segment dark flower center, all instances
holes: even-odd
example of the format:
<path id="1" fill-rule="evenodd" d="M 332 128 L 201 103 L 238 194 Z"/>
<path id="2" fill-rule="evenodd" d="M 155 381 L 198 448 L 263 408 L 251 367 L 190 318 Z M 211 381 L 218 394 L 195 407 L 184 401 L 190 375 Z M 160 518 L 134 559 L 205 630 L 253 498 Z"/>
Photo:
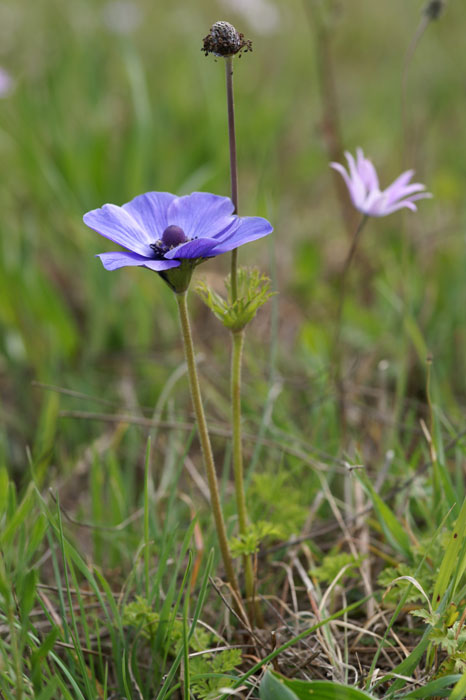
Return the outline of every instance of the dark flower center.
<path id="1" fill-rule="evenodd" d="M 162 235 L 162 243 L 169 248 L 175 247 L 188 240 L 182 228 L 176 225 L 169 225 L 164 231 Z"/>
<path id="2" fill-rule="evenodd" d="M 154 243 L 149 244 L 155 255 L 155 259 L 163 259 L 166 253 L 170 250 L 189 240 L 182 228 L 176 225 L 169 225 L 164 231 L 161 238 Z"/>

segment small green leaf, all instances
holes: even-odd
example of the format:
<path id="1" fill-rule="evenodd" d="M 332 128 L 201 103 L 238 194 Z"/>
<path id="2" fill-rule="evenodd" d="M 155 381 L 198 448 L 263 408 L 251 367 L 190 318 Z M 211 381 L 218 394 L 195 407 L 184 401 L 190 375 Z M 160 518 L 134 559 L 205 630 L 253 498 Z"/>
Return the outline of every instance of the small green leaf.
<path id="1" fill-rule="evenodd" d="M 52 679 L 51 683 L 38 695 L 36 696 L 36 700 L 51 700 L 55 697 L 57 697 L 57 688 L 58 682 L 56 679 Z"/>
<path id="2" fill-rule="evenodd" d="M 434 612 L 431 612 L 427 610 L 421 609 L 412 610 L 410 614 L 413 616 L 419 617 L 425 620 L 426 624 L 434 626 L 440 621 L 440 615 Z"/>
<path id="3" fill-rule="evenodd" d="M 282 534 L 280 528 L 266 521 L 259 521 L 250 525 L 245 533 L 235 538 L 230 541 L 230 549 L 233 557 L 238 557 L 244 555 L 248 556 L 257 552 L 261 543 L 268 537 L 275 537 L 279 538 Z"/>
<path id="4" fill-rule="evenodd" d="M 463 700 L 466 696 L 466 673 L 464 673 L 458 681 L 454 687 L 450 696 L 450 700 Z"/>
<path id="5" fill-rule="evenodd" d="M 445 697 L 443 691 L 448 688 L 458 679 L 459 675 L 449 675 L 436 679 L 421 687 L 402 696 L 403 700 L 414 699 L 424 700 L 427 698 L 439 696 Z M 462 700 L 466 696 L 462 693 L 456 696 L 450 695 L 450 700 Z M 466 689 L 465 685 L 462 689 Z M 466 678 L 466 675 L 462 678 Z"/>
<path id="6" fill-rule="evenodd" d="M 311 575 L 321 582 L 331 583 L 340 573 L 345 568 L 345 577 L 353 577 L 359 574 L 353 570 L 361 564 L 362 558 L 357 558 L 346 552 L 339 552 L 332 550 L 329 554 L 325 556 L 319 566 L 315 567 L 310 570 Z"/>
<path id="7" fill-rule="evenodd" d="M 7 506 L 8 494 L 8 488 L 9 480 L 8 473 L 5 467 L 0 467 L 0 515 L 2 515 Z"/>
<path id="8" fill-rule="evenodd" d="M 261 700 L 369 700 L 375 700 L 374 696 L 367 693 L 354 687 L 329 681 L 312 681 L 290 680 L 283 678 L 277 674 L 268 671 L 265 675 L 261 683 L 260 690 L 260 696 Z"/>
<path id="9" fill-rule="evenodd" d="M 433 593 L 432 605 L 435 609 L 439 604 L 450 582 L 451 578 L 455 575 L 458 581 L 466 566 L 465 557 L 459 559 L 460 551 L 464 545 L 465 541 L 464 534 L 466 526 L 466 499 L 463 504 L 457 521 L 450 536 L 450 540 L 441 564 Z"/>
<path id="10" fill-rule="evenodd" d="M 261 700 L 298 700 L 297 696 L 285 686 L 284 679 L 280 679 L 275 675 L 268 671 L 267 670 L 262 680 L 260 686 L 260 696 Z"/>
<path id="11" fill-rule="evenodd" d="M 426 631 L 419 643 L 403 661 L 395 667 L 392 671 L 388 673 L 378 681 L 378 685 L 393 678 L 393 674 L 397 674 L 399 676 L 409 676 L 418 665 L 422 656 L 425 652 L 429 644 L 429 633 Z M 391 690 L 395 691 L 404 686 L 405 681 L 401 678 L 397 678 L 394 682 Z"/>
<path id="12" fill-rule="evenodd" d="M 371 499 L 385 535 L 394 548 L 406 556 L 411 560 L 412 554 L 412 549 L 409 537 L 406 531 L 400 523 L 398 519 L 392 511 L 375 490 L 370 481 L 365 474 L 361 472 L 358 476 Z"/>
<path id="13" fill-rule="evenodd" d="M 5 528 L 4 528 L 0 534 L 0 545 L 4 546 L 13 540 L 23 522 L 30 513 L 30 507 L 31 497 L 34 486 L 32 482 L 31 482 L 28 487 L 20 504 L 16 506 L 15 511 Z M 10 497 L 14 502 L 14 491 L 9 488 Z"/>
<path id="14" fill-rule="evenodd" d="M 191 675 L 190 690 L 196 700 L 212 700 L 218 697 L 221 689 L 226 687 L 233 680 L 237 677 L 229 675 L 241 664 L 242 658 L 240 649 L 230 649 L 213 654 L 205 654 L 191 659 L 190 664 Z"/>
<path id="15" fill-rule="evenodd" d="M 31 676 L 36 693 L 38 692 L 41 680 L 41 673 L 43 669 L 43 664 L 44 660 L 53 649 L 54 646 L 59 634 L 59 628 L 54 627 L 42 643 L 39 648 L 34 651 L 31 656 Z M 43 697 L 52 697 L 46 695 Z M 53 686 L 48 686 L 53 688 Z"/>
<path id="16" fill-rule="evenodd" d="M 20 588 L 20 606 L 23 624 L 25 624 L 34 604 L 36 593 L 36 585 L 38 576 L 36 570 L 31 570 L 25 575 Z"/>

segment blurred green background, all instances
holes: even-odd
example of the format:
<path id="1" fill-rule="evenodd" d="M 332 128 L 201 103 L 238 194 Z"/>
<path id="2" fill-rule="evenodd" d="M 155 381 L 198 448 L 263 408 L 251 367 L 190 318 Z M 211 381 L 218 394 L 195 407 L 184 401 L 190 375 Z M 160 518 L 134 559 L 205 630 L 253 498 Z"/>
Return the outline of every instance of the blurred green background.
<path id="1" fill-rule="evenodd" d="M 441 18 L 426 28 L 406 75 L 406 128 L 403 132 L 401 105 L 402 77 L 406 52 L 420 22 L 424 3 L 413 0 L 322 2 L 305 0 L 230 2 L 217 0 L 106 3 L 95 0 L 2 0 L 0 7 L 0 65 L 13 77 L 13 89 L 0 100 L 0 159 L 3 176 L 0 191 L 0 422 L 2 458 L 18 475 L 27 471 L 26 445 L 59 472 L 70 469 L 81 452 L 101 434 L 102 424 L 57 417 L 62 409 L 100 410 L 95 400 L 59 395 L 32 384 L 38 380 L 112 402 L 103 410 L 141 413 L 155 405 L 168 377 L 183 361 L 172 294 L 152 272 L 136 268 L 106 273 L 94 255 L 113 247 L 82 224 L 83 213 L 108 201 L 119 205 L 145 190 L 230 192 L 223 61 L 202 54 L 201 42 L 214 20 L 228 19 L 254 43 L 254 51 L 235 61 L 235 79 L 241 214 L 268 216 L 275 228 L 274 236 L 241 249 L 240 262 L 259 265 L 280 292 L 251 328 L 246 353 L 246 424 L 251 433 L 263 419 L 273 385 L 279 387 L 273 422 L 330 453 L 337 447 L 335 408 L 329 379 L 338 277 L 349 243 L 337 206 L 325 144 L 316 53 L 315 13 L 325 15 L 330 35 L 344 146 L 353 151 L 361 145 L 377 167 L 384 186 L 408 166 L 435 196 L 411 212 L 369 221 L 361 242 L 361 257 L 354 267 L 344 315 L 345 369 L 354 390 L 352 424 L 356 438 L 379 453 L 406 438 L 406 421 L 415 426 L 425 398 L 426 353 L 433 352 L 435 399 L 448 432 L 461 425 L 465 396 L 465 199 L 466 171 L 464 39 L 466 7 L 452 0 Z M 193 294 L 191 302 L 211 418 L 222 425 L 228 420 L 228 336 Z M 197 269 L 218 288 L 229 263 L 226 255 Z M 174 417 L 190 414 L 185 382 L 170 389 Z"/>

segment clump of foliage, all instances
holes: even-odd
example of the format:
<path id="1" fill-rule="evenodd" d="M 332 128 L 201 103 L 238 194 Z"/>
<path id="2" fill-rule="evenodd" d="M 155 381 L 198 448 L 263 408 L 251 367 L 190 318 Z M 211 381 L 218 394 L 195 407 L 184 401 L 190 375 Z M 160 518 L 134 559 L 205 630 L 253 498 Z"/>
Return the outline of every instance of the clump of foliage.
<path id="1" fill-rule="evenodd" d="M 459 611 L 456 604 L 452 603 L 444 611 L 434 610 L 427 610 L 422 608 L 412 611 L 411 614 L 424 620 L 431 628 L 428 635 L 434 649 L 443 651 L 448 656 L 439 668 L 437 675 L 439 676 L 453 673 L 464 674 L 466 671 L 466 629 L 464 624 L 465 620 L 464 614 L 459 620 Z"/>
<path id="2" fill-rule="evenodd" d="M 226 675 L 236 670 L 240 664 L 242 659 L 241 650 L 237 649 L 230 649 L 215 653 L 210 653 L 201 655 L 190 660 L 190 670 L 191 676 L 190 689 L 196 698 L 200 700 L 213 700 L 218 697 L 220 690 L 228 684 L 229 677 Z"/>
<path id="3" fill-rule="evenodd" d="M 289 475 L 284 471 L 272 476 L 267 473 L 255 474 L 249 494 L 255 512 L 260 512 L 268 523 L 275 528 L 280 537 L 285 539 L 300 531 L 309 513 L 309 495 L 291 481 Z"/>
<path id="4" fill-rule="evenodd" d="M 355 578 L 359 574 L 355 571 L 361 562 L 363 557 L 355 557 L 351 554 L 346 552 L 339 552 L 333 548 L 322 560 L 318 566 L 311 569 L 309 573 L 320 582 L 325 583 L 330 583 L 335 580 L 342 570 L 346 567 L 344 574 L 344 578 Z"/>
<path id="5" fill-rule="evenodd" d="M 190 689 L 199 700 L 211 700 L 218 696 L 220 688 L 224 687 L 228 682 L 226 675 L 234 671 L 239 667 L 242 661 L 241 649 L 215 650 L 215 639 L 213 634 L 198 624 L 189 642 L 189 648 L 193 655 L 189 660 L 190 678 Z M 122 616 L 123 625 L 133 629 L 137 632 L 149 643 L 154 642 L 158 634 L 162 634 L 164 638 L 163 648 L 166 654 L 174 658 L 183 646 L 184 642 L 184 620 L 176 618 L 171 620 L 161 620 L 160 616 L 143 596 L 137 596 L 135 600 L 127 604 L 124 608 Z"/>
<path id="6" fill-rule="evenodd" d="M 249 556 L 258 552 L 261 543 L 268 538 L 279 538 L 283 536 L 283 532 L 281 528 L 266 521 L 259 521 L 250 525 L 246 533 L 234 538 L 230 541 L 230 545 L 232 556 L 237 557 L 243 555 Z"/>

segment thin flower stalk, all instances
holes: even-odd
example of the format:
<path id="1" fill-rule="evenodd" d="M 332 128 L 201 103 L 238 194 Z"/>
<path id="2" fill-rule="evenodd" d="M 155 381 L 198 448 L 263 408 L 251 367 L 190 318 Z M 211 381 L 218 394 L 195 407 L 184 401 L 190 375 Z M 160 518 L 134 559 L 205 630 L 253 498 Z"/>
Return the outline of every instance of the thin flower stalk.
<path id="1" fill-rule="evenodd" d="M 343 434 L 346 435 L 346 405 L 343 379 L 342 374 L 341 334 L 343 310 L 346 293 L 346 289 L 348 273 L 352 261 L 356 252 L 358 241 L 368 219 L 368 215 L 364 213 L 359 223 L 352 236 L 351 244 L 344 262 L 339 279 L 338 302 L 333 356 L 334 354 L 335 381 L 338 398 L 338 402 L 340 418 Z"/>
<path id="2" fill-rule="evenodd" d="M 188 373 L 190 389 L 207 477 L 213 514 L 220 548 L 227 578 L 234 594 L 239 597 L 239 590 L 228 543 L 225 525 L 220 500 L 219 491 L 212 449 L 203 406 L 196 364 L 187 304 L 187 291 L 176 295 Z"/>
<path id="3" fill-rule="evenodd" d="M 233 60 L 231 56 L 225 57 L 226 85 L 227 103 L 230 164 L 231 199 L 234 205 L 234 213 L 237 214 L 238 210 L 238 186 L 237 163 L 236 141 L 235 120 L 234 100 L 233 85 Z M 238 252 L 235 248 L 231 253 L 231 292 L 233 304 L 236 300 L 238 294 L 237 289 L 237 270 Z"/>
<path id="4" fill-rule="evenodd" d="M 233 89 L 233 57 L 252 51 L 252 42 L 244 38 L 243 34 L 238 32 L 235 27 L 228 22 L 219 21 L 213 24 L 208 35 L 204 37 L 202 50 L 206 56 L 211 53 L 216 56 L 225 58 L 228 123 L 230 155 L 231 198 L 234 204 L 236 214 L 238 207 L 238 191 L 237 168 Z M 231 282 L 233 302 L 237 300 L 237 251 L 233 248 L 231 259 Z"/>
<path id="5" fill-rule="evenodd" d="M 338 326 L 340 326 L 345 294 L 346 292 L 346 280 L 350 266 L 356 252 L 358 241 L 368 219 L 368 215 L 364 214 L 360 220 L 352 236 L 351 243 L 340 274 L 340 278 L 339 301 L 337 319 L 338 317 Z"/>
<path id="6" fill-rule="evenodd" d="M 423 9 L 421 18 L 405 54 L 401 83 L 401 118 L 403 133 L 403 162 L 407 159 L 410 142 L 416 141 L 409 132 L 409 120 L 408 99 L 410 95 L 408 89 L 408 76 L 410 67 L 419 44 L 431 23 L 439 19 L 444 11 L 446 4 L 446 0 L 429 0 Z"/>
<path id="7" fill-rule="evenodd" d="M 248 518 L 244 484 L 241 413 L 241 391 L 242 369 L 242 359 L 244 343 L 244 330 L 232 333 L 233 346 L 232 347 L 231 380 L 232 423 L 233 445 L 233 461 L 235 490 L 239 529 L 240 535 L 246 535 L 248 527 Z M 246 596 L 248 600 L 250 612 L 254 612 L 254 572 L 250 555 L 243 555 L 243 560 Z"/>
<path id="8" fill-rule="evenodd" d="M 206 54 L 212 53 L 225 58 L 225 67 L 228 125 L 230 168 L 231 200 L 234 206 L 234 214 L 238 214 L 238 184 L 233 77 L 233 56 L 252 50 L 251 42 L 247 40 L 228 22 L 217 22 L 211 28 L 209 35 L 204 39 L 203 49 Z M 233 467 L 239 530 L 240 536 L 247 536 L 248 520 L 244 485 L 241 425 L 241 368 L 244 340 L 244 328 L 239 332 L 232 329 L 231 392 L 233 449 Z M 249 610 L 254 614 L 254 576 L 251 555 L 243 555 L 246 595 L 249 601 Z M 231 249 L 230 299 L 232 308 L 238 300 L 238 249 Z"/>
<path id="9" fill-rule="evenodd" d="M 231 389 L 232 419 L 233 451 L 233 467 L 239 531 L 240 535 L 246 536 L 248 526 L 248 518 L 244 484 L 243 445 L 242 447 L 241 388 L 242 362 L 245 333 L 244 329 L 240 332 L 232 332 Z M 229 143 L 231 199 L 235 208 L 233 213 L 238 214 L 238 176 L 233 79 L 233 57 L 228 55 L 225 59 L 225 66 Z M 251 556 L 244 554 L 243 559 L 245 591 L 250 613 L 254 620 L 254 573 Z M 238 250 L 234 248 L 231 252 L 230 284 L 231 300 L 233 304 L 238 300 Z"/>
<path id="10" fill-rule="evenodd" d="M 248 525 L 247 509 L 245 495 L 241 424 L 241 372 L 245 330 L 238 332 L 232 332 L 231 389 L 232 419 L 233 449 L 233 466 L 239 530 L 241 536 L 246 534 Z M 233 83 L 233 57 L 228 55 L 225 59 L 226 91 L 227 100 L 230 170 L 231 198 L 235 208 L 234 213 L 238 213 L 238 183 L 235 117 Z M 232 305 L 236 302 L 238 297 L 238 249 L 233 249 L 231 254 L 230 292 Z M 248 598 L 252 598 L 254 589 L 254 580 L 251 556 L 244 555 L 243 559 L 246 594 Z"/>

